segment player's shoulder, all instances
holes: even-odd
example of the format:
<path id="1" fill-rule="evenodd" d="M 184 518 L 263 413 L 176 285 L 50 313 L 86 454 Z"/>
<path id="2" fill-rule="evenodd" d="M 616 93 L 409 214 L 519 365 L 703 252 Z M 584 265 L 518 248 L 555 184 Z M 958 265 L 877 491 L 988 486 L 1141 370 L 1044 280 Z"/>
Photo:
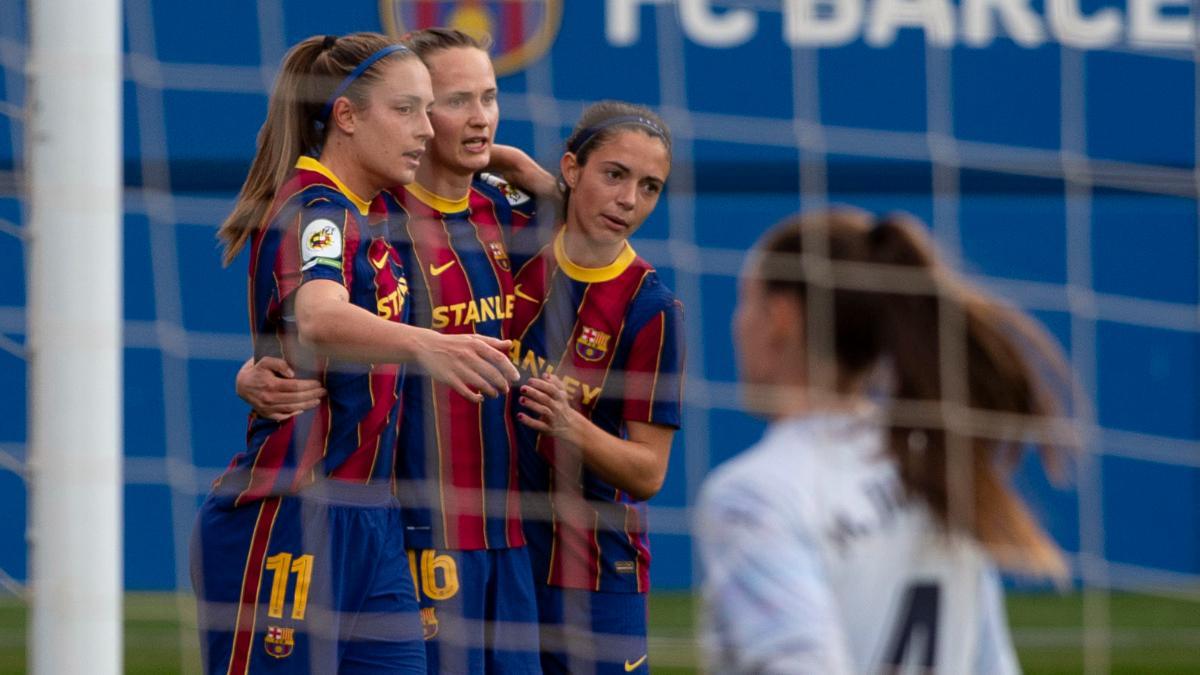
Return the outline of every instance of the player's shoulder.
<path id="1" fill-rule="evenodd" d="M 682 311 L 682 305 L 671 288 L 666 284 L 654 266 L 639 255 L 635 257 L 631 265 L 642 272 L 642 279 L 634 300 L 646 313 L 655 314 L 664 311 L 673 312 Z"/>
<path id="2" fill-rule="evenodd" d="M 757 443 L 718 466 L 706 478 L 700 492 L 701 510 L 713 512 L 739 505 L 751 505 L 777 513 L 792 511 L 795 506 L 796 497 L 807 493 L 803 485 L 812 473 L 807 468 L 809 453 L 790 445 L 787 431 L 774 424 Z"/>
<path id="3" fill-rule="evenodd" d="M 475 176 L 472 182 L 472 187 L 481 194 L 494 202 L 507 204 L 510 208 L 529 204 L 532 200 L 532 196 L 513 185 L 498 175 L 486 172 L 481 172 Z"/>
<path id="4" fill-rule="evenodd" d="M 757 443 L 715 469 L 706 480 L 703 490 L 713 499 L 730 499 L 739 494 L 754 493 L 757 500 L 773 503 L 775 507 L 788 510 L 814 511 L 803 503 L 821 492 L 824 483 L 843 474 L 857 474 L 864 459 L 877 453 L 878 430 L 866 416 L 857 414 L 818 414 L 774 423 Z"/>

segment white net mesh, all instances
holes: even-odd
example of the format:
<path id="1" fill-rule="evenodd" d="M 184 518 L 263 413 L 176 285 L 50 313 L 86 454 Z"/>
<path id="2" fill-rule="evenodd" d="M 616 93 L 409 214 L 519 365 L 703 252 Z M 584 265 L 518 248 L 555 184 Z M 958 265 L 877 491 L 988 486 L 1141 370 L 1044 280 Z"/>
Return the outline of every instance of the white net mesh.
<path id="1" fill-rule="evenodd" d="M 661 270 L 687 310 L 687 407 L 664 492 L 650 505 L 657 595 L 688 594 L 698 581 L 690 546 L 690 507 L 709 468 L 754 441 L 762 427 L 741 414 L 727 326 L 745 250 L 766 227 L 795 210 L 845 202 L 876 211 L 907 209 L 928 223 L 944 253 L 974 281 L 1044 320 L 1061 341 L 1090 401 L 1077 421 L 1086 442 L 1072 490 L 1055 493 L 1025 470 L 1018 481 L 1070 558 L 1082 596 L 1080 620 L 1062 634 L 1016 629 L 1018 647 L 1082 650 L 1086 672 L 1107 672 L 1127 645 L 1172 646 L 1199 640 L 1195 623 L 1168 635 L 1118 615 L 1110 593 L 1123 590 L 1200 602 L 1200 231 L 1197 227 L 1199 123 L 1193 32 L 1180 33 L 1186 4 L 1134 2 L 1119 16 L 1128 34 L 1102 50 L 1082 50 L 1047 18 L 1018 3 L 997 3 L 991 26 L 1026 36 L 1019 16 L 1035 16 L 1042 38 L 1035 50 L 1002 39 L 973 47 L 969 28 L 950 26 L 951 48 L 921 38 L 944 31 L 937 21 L 879 44 L 789 50 L 780 35 L 797 2 L 571 2 L 550 56 L 501 81 L 501 140 L 522 145 L 546 166 L 556 166 L 564 135 L 593 97 L 645 99 L 664 115 L 675 137 L 668 195 L 635 242 L 638 252 Z M 388 3 L 357 2 L 335 17 L 314 3 L 220 3 L 220 7 L 131 0 L 125 3 L 126 67 L 126 581 L 130 591 L 181 591 L 171 617 L 150 618 L 176 626 L 180 671 L 198 672 L 187 546 L 199 499 L 241 443 L 244 408 L 232 392 L 233 374 L 250 351 L 244 315 L 244 258 L 222 271 L 212 237 L 244 175 L 271 82 L 287 46 L 310 34 L 380 29 Z M 0 241 L 7 253 L 0 300 L 0 364 L 10 421 L 0 433 L 0 493 L 11 524 L 0 526 L 0 586 L 17 600 L 24 595 L 25 343 L 22 182 L 26 18 L 31 0 L 0 4 Z M 695 666 L 692 633 L 651 618 L 652 656 L 662 665 Z M 731 25 L 752 14 L 758 30 L 736 45 L 704 46 L 700 19 Z M 882 30 L 877 7 L 852 37 Z M 813 16 L 832 16 L 852 3 L 818 3 Z M 945 10 L 963 18 L 983 3 L 963 3 Z M 0 641 L 3 658 L 21 658 L 19 646 Z M 639 27 L 632 41 L 622 27 Z"/>

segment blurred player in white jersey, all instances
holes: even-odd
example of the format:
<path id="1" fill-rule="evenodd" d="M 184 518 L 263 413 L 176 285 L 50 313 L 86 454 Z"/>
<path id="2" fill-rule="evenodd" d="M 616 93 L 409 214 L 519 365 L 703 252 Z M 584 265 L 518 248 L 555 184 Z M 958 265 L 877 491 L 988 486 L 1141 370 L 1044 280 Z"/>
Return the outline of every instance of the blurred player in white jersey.
<path id="1" fill-rule="evenodd" d="M 923 226 L 903 217 L 876 218 L 856 210 L 835 210 L 795 218 L 778 225 L 760 240 L 743 270 L 734 325 L 740 371 L 750 409 L 772 420 L 760 443 L 717 469 L 702 486 L 696 529 L 705 568 L 705 641 L 712 673 L 1019 673 L 1006 622 L 997 566 L 1054 578 L 1067 575 L 1061 554 L 1007 484 L 1007 474 L 1027 439 L 1053 437 L 1071 380 L 1055 344 L 1027 318 L 972 288 L 940 262 Z M 1040 442 L 1045 467 L 1058 471 L 1062 445 Z"/>

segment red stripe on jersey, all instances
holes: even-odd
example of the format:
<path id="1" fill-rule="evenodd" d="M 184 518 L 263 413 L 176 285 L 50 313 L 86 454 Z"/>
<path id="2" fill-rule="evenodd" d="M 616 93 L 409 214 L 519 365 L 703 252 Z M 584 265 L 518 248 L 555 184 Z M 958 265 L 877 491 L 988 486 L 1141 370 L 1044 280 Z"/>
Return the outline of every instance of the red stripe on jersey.
<path id="1" fill-rule="evenodd" d="M 438 486 L 446 548 L 455 550 L 487 548 L 483 479 L 483 448 L 479 423 L 480 405 L 461 396 L 447 385 L 433 382 L 432 392 L 437 430 Z M 407 225 L 414 252 L 427 287 L 434 324 L 431 328 L 445 334 L 474 334 L 474 323 L 457 320 L 466 305 L 475 299 L 466 270 L 452 247 L 443 214 L 403 191 L 398 197 L 409 211 Z M 436 311 L 444 307 L 445 324 L 440 326 Z M 450 424 L 457 419 L 461 424 Z"/>
<path id="2" fill-rule="evenodd" d="M 474 227 L 476 235 L 488 257 L 499 286 L 501 301 L 506 304 L 513 293 L 513 272 L 505 243 L 504 233 L 493 201 L 473 187 L 469 196 L 470 221 Z M 507 326 L 510 322 L 504 319 L 503 326 Z M 507 333 L 502 332 L 501 337 L 508 337 Z M 500 308 L 501 313 L 505 313 L 504 308 Z"/>
<path id="3" fill-rule="evenodd" d="M 255 456 L 248 485 L 235 500 L 234 505 L 238 506 L 266 497 L 273 491 L 279 471 L 287 457 L 295 429 L 296 419 L 293 417 L 285 422 L 265 439 Z"/>
<path id="4" fill-rule="evenodd" d="M 363 234 L 359 229 L 358 223 L 348 210 L 344 214 L 343 236 L 344 244 L 343 250 L 342 281 L 344 287 L 349 290 L 353 284 L 356 253 L 362 241 Z"/>
<path id="5" fill-rule="evenodd" d="M 580 477 L 581 466 L 578 456 L 565 454 L 561 457 L 547 455 L 553 467 L 551 487 L 553 553 L 549 573 L 548 584 L 575 588 L 594 589 L 598 577 L 599 565 L 599 548 L 595 524 L 596 513 L 586 502 L 582 493 Z M 544 436 L 539 439 L 539 449 L 551 453 L 555 451 L 549 442 L 544 447 L 542 441 L 548 439 Z"/>
<path id="6" fill-rule="evenodd" d="M 541 313 L 547 301 L 547 286 L 550 275 L 550 264 L 549 247 L 545 247 L 533 258 L 526 263 L 514 277 L 514 292 L 515 298 L 513 316 L 510 317 L 506 335 L 516 339 L 522 339 Z"/>
<path id="7" fill-rule="evenodd" d="M 645 526 L 641 521 L 639 511 L 631 506 L 626 505 L 625 532 L 631 546 L 636 552 L 635 560 L 637 579 L 637 592 L 649 592 L 649 564 L 651 556 L 645 531 Z"/>
<path id="8" fill-rule="evenodd" d="M 506 535 L 510 546 L 518 546 L 526 544 L 521 516 L 522 512 L 519 471 L 519 464 L 517 456 L 518 449 L 516 431 L 514 427 L 514 422 L 511 415 L 504 415 L 505 429 L 509 439 L 510 457 L 506 506 Z"/>
<path id="9" fill-rule="evenodd" d="M 653 402 L 656 390 L 659 384 L 658 377 L 665 334 L 665 312 L 661 312 L 654 317 L 639 331 L 631 347 L 625 368 L 624 405 L 623 419 L 652 423 Z"/>
<path id="10" fill-rule="evenodd" d="M 312 471 L 325 456 L 328 445 L 332 413 L 329 397 L 325 396 L 312 417 L 312 424 L 307 435 L 307 441 L 298 462 L 295 475 L 289 490 L 295 491 L 311 482 L 313 478 Z"/>
<path id="11" fill-rule="evenodd" d="M 265 560 L 271 533 L 280 505 L 280 497 L 275 497 L 262 502 L 251 538 L 246 560 L 240 592 L 233 647 L 227 674 L 232 675 L 244 675 L 248 673 L 255 626 L 256 612 Z"/>

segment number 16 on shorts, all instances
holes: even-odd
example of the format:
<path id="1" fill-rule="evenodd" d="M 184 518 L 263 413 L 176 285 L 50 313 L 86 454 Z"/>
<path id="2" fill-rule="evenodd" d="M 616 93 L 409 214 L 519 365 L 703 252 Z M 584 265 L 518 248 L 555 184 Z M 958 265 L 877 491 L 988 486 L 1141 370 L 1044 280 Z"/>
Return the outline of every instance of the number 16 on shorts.
<path id="1" fill-rule="evenodd" d="M 436 609 L 432 602 L 451 600 L 458 592 L 460 587 L 457 564 L 454 558 L 447 554 L 440 554 L 434 550 L 427 549 L 419 551 L 408 550 L 408 559 L 414 583 L 414 589 L 419 603 L 423 627 L 424 639 L 429 640 L 435 637 L 439 630 Z"/>

